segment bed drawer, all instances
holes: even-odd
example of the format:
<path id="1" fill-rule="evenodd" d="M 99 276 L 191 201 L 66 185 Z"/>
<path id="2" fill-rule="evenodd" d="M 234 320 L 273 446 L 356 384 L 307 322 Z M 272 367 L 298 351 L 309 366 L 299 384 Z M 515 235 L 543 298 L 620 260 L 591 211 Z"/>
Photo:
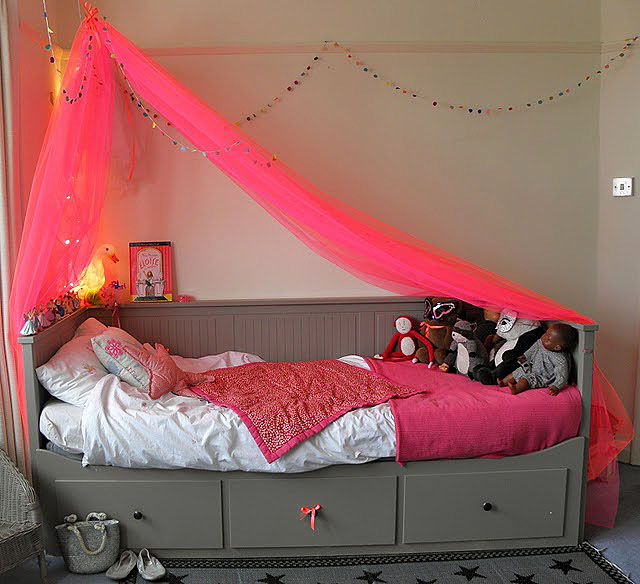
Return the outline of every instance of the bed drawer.
<path id="1" fill-rule="evenodd" d="M 345 477 L 345 478 L 246 480 L 231 480 L 229 484 L 230 547 L 244 548 L 394 544 L 396 528 L 396 477 Z M 312 532 L 308 515 L 301 520 L 300 507 L 314 507 L 317 503 L 322 506 L 316 517 L 316 529 Z"/>
<path id="2" fill-rule="evenodd" d="M 415 476 L 405 478 L 405 487 L 403 543 L 414 543 L 547 537 L 563 536 L 567 477 L 567 468 L 544 470 L 514 471 L 460 474 Z"/>
<path id="3" fill-rule="evenodd" d="M 206 549 L 222 547 L 221 485 L 219 480 L 196 481 L 115 481 L 63 480 L 56 482 L 57 505 L 60 519 L 71 512 L 83 517 L 90 511 L 106 512 L 109 517 L 120 520 L 123 546 L 134 548 L 149 547 L 159 549 Z"/>

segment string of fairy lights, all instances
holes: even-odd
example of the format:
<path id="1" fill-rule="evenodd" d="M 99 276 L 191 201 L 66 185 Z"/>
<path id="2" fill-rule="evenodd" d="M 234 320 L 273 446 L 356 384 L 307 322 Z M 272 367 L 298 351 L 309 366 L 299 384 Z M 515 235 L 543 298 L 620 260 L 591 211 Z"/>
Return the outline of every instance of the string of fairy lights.
<path id="1" fill-rule="evenodd" d="M 275 105 L 282 102 L 283 98 L 301 86 L 303 82 L 308 79 L 313 68 L 317 65 L 320 60 L 320 56 L 316 54 L 313 58 L 298 74 L 293 77 L 293 81 L 288 83 L 282 90 L 282 91 L 262 106 L 255 110 L 243 116 L 235 122 L 236 127 L 248 122 L 252 122 L 261 115 L 268 114 Z M 329 45 L 329 41 L 325 41 L 321 48 L 322 51 L 326 51 Z"/>
<path id="2" fill-rule="evenodd" d="M 47 38 L 47 43 L 43 48 L 50 53 L 49 61 L 52 65 L 56 63 L 53 41 L 52 37 L 53 31 L 50 26 L 47 7 L 46 0 L 42 0 L 43 10 L 43 15 L 44 19 Z"/>
<path id="3" fill-rule="evenodd" d="M 342 53 L 350 64 L 358 71 L 376 81 L 393 93 L 410 99 L 428 103 L 434 108 L 463 112 L 472 115 L 524 111 L 560 100 L 583 88 L 589 82 L 600 78 L 611 70 L 614 63 L 626 57 L 638 41 L 639 35 L 623 40 L 615 55 L 608 58 L 607 62 L 587 73 L 577 80 L 554 92 L 540 95 L 527 101 L 497 105 L 481 105 L 461 104 L 426 95 L 417 90 L 396 82 L 350 50 L 347 46 L 337 41 L 324 41 L 319 47 L 318 53 L 273 97 L 255 110 L 243 115 L 235 123 L 236 127 L 248 124 L 269 113 L 289 95 L 293 93 L 310 78 L 313 70 L 322 61 L 321 54 L 334 50 Z M 124 64 L 115 53 L 111 51 L 111 56 L 118 64 L 117 68 L 120 72 L 125 86 L 123 90 L 153 130 L 156 130 L 182 152 L 200 153 L 204 156 L 218 156 L 241 149 L 249 155 L 252 151 L 251 147 L 238 140 L 224 147 L 207 150 L 201 150 L 175 136 L 171 129 L 171 122 L 160 117 L 158 113 L 152 110 L 137 93 L 127 77 Z M 53 53 L 52 30 L 49 25 L 46 0 L 42 0 L 48 42 L 44 49 L 51 51 L 50 63 L 55 64 L 55 57 Z M 62 90 L 66 102 L 72 104 L 81 98 L 88 72 L 84 70 L 82 83 L 72 96 L 66 87 Z M 89 35 L 86 48 L 85 68 L 90 66 L 93 36 Z M 108 37 L 108 30 L 105 26 L 103 30 L 110 50 L 113 51 L 111 40 Z M 254 164 L 264 164 L 258 159 L 254 159 Z M 277 160 L 274 154 L 272 161 Z"/>
<path id="4" fill-rule="evenodd" d="M 610 71 L 613 63 L 624 58 L 638 41 L 638 35 L 624 40 L 615 56 L 609 58 L 606 64 L 587 73 L 575 82 L 549 94 L 543 94 L 529 100 L 517 103 L 510 103 L 492 106 L 484 105 L 474 105 L 454 103 L 443 99 L 427 96 L 417 91 L 396 83 L 373 67 L 364 60 L 351 52 L 348 47 L 336 41 L 332 42 L 333 47 L 343 52 L 347 59 L 356 69 L 372 79 L 379 81 L 387 88 L 397 94 L 413 99 L 423 100 L 430 103 L 435 108 L 444 108 L 449 110 L 465 112 L 469 114 L 488 114 L 492 113 L 522 111 L 554 101 L 570 95 L 573 91 L 581 89 L 588 82 L 598 78 Z"/>
<path id="5" fill-rule="evenodd" d="M 324 41 L 319 52 L 327 52 L 330 46 L 343 52 L 348 61 L 360 71 L 371 78 L 380 82 L 394 93 L 413 99 L 429 101 L 434 108 L 440 107 L 450 110 L 463 111 L 469 114 L 485 114 L 522 111 L 560 99 L 571 94 L 572 90 L 578 90 L 590 81 L 597 79 L 611 70 L 611 64 L 625 57 L 638 41 L 638 35 L 625 40 L 614 56 L 609 58 L 607 63 L 587 74 L 570 86 L 551 94 L 524 102 L 506 105 L 492 106 L 474 106 L 449 103 L 443 100 L 428 97 L 407 87 L 394 83 L 351 52 L 348 48 L 337 41 Z M 205 156 L 211 154 L 219 156 L 237 147 L 243 146 L 241 142 L 237 141 L 223 150 L 199 150 L 173 136 L 158 123 L 159 116 L 144 105 L 143 100 L 138 96 L 125 75 L 123 75 L 131 101 L 136 103 L 143 116 L 151 122 L 152 129 L 158 129 L 163 136 L 169 140 L 183 152 L 199 152 Z M 314 65 L 322 59 L 317 53 L 313 59 L 285 89 L 264 106 L 235 122 L 236 127 L 252 122 L 262 115 L 268 114 L 274 105 L 281 102 L 284 96 L 300 86 Z M 244 146 L 246 154 L 251 152 L 250 147 Z M 117 69 L 123 72 L 123 63 Z M 170 122 L 164 121 L 165 126 L 171 126 Z M 112 53 L 112 58 L 117 59 L 117 55 Z M 274 154 L 273 160 L 277 160 Z"/>
<path id="6" fill-rule="evenodd" d="M 120 71 L 123 82 L 126 86 L 123 90 L 133 104 L 137 107 L 141 114 L 143 119 L 148 122 L 153 130 L 156 130 L 182 152 L 187 152 L 198 153 L 205 157 L 213 156 L 219 157 L 231 152 L 236 152 L 241 151 L 248 155 L 253 154 L 253 147 L 238 140 L 236 140 L 226 146 L 222 146 L 211 149 L 199 149 L 171 134 L 165 127 L 167 128 L 172 126 L 171 122 L 160 117 L 160 115 L 149 107 L 137 93 L 127 77 L 126 70 L 123 62 L 119 62 L 118 71 Z M 271 167 L 273 161 L 277 159 L 276 155 L 271 155 L 271 161 L 264 161 L 264 157 L 257 158 L 253 158 L 254 165 Z M 111 40 L 107 35 L 106 42 L 112 46 Z M 117 55 L 112 52 L 111 58 L 117 60 Z M 106 28 L 102 31 L 107 32 Z"/>

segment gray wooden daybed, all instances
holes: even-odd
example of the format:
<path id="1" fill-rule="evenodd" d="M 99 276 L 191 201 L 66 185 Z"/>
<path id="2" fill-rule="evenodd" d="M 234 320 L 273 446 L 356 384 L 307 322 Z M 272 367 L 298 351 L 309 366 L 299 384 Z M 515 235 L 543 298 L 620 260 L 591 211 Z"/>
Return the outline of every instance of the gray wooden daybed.
<path id="1" fill-rule="evenodd" d="M 122 522 L 124 547 L 149 547 L 160 555 L 176 557 L 214 557 L 312 555 L 541 547 L 577 544 L 583 537 L 587 446 L 589 429 L 594 336 L 597 326 L 574 325 L 579 332 L 579 345 L 574 354 L 576 380 L 582 394 L 582 422 L 579 436 L 544 451 L 500 459 L 449 460 L 412 462 L 402 467 L 390 459 L 361 465 L 335 466 L 303 474 L 274 475 L 257 473 L 82 467 L 79 462 L 44 449 L 45 439 L 38 431 L 40 411 L 49 396 L 37 380 L 34 369 L 47 361 L 85 319 L 93 315 L 108 323 L 110 315 L 105 311 L 85 309 L 70 315 L 36 336 L 20 338 L 24 358 L 33 478 L 43 505 L 47 551 L 56 552 L 53 528 L 65 514 L 104 511 Z M 142 342 L 161 342 L 177 355 L 197 357 L 233 349 L 259 354 L 266 360 L 304 360 L 332 358 L 348 354 L 372 355 L 384 347 L 393 330 L 393 319 L 400 314 L 423 315 L 421 300 L 393 297 L 381 298 L 241 301 L 126 305 L 120 309 L 121 325 Z M 299 521 L 299 507 L 322 503 L 315 532 L 310 530 L 308 521 Z"/>

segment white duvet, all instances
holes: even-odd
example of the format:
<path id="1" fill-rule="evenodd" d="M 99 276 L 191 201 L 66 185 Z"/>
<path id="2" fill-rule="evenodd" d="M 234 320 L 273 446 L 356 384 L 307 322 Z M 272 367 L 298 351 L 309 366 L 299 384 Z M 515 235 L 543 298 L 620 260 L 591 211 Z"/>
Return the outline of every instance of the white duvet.
<path id="1" fill-rule="evenodd" d="M 305 441 L 271 464 L 266 461 L 245 425 L 234 412 L 226 408 L 171 394 L 155 401 L 111 374 L 99 381 L 89 396 L 82 414 L 83 465 L 108 465 L 136 468 L 189 468 L 228 471 L 238 470 L 261 472 L 304 472 L 335 464 L 357 464 L 395 455 L 395 429 L 394 420 L 388 404 L 355 410 L 346 414 L 313 437 Z M 258 357 L 244 353 L 229 352 L 221 355 L 192 359 L 173 357 L 183 370 L 200 371 L 258 361 Z M 369 368 L 361 357 L 351 356 L 340 359 L 354 366 Z"/>

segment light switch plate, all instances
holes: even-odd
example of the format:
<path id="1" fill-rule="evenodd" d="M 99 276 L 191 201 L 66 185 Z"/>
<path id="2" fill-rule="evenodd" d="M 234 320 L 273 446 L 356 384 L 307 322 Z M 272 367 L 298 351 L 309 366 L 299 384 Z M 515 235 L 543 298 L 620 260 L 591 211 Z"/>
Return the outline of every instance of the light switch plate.
<path id="1" fill-rule="evenodd" d="M 613 197 L 624 197 L 633 195 L 633 179 L 631 176 L 626 178 L 613 178 Z"/>

